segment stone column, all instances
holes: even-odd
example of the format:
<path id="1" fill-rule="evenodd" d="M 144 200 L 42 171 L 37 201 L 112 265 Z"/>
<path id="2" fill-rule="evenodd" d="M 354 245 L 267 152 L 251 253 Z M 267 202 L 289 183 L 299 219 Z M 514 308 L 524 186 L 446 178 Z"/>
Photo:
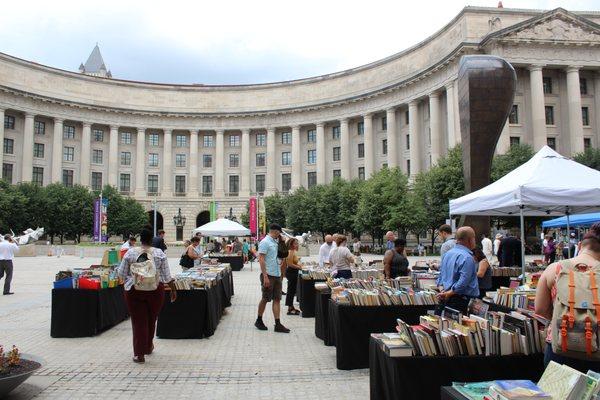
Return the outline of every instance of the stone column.
<path id="1" fill-rule="evenodd" d="M 33 158 L 34 128 L 34 115 L 27 113 L 25 116 L 23 143 L 22 166 L 22 170 L 21 181 L 26 182 L 31 182 L 32 178 Z"/>
<path id="2" fill-rule="evenodd" d="M 461 134 L 460 115 L 458 87 L 458 80 L 453 81 L 454 89 L 454 124 L 455 140 L 455 144 L 461 143 L 462 139 Z"/>
<path id="3" fill-rule="evenodd" d="M 250 149 L 250 129 L 242 129 L 241 134 L 241 178 L 240 190 L 239 197 L 246 198 L 250 196 L 251 179 L 250 156 L 251 158 Z"/>
<path id="4" fill-rule="evenodd" d="M 370 178 L 374 171 L 375 160 L 374 159 L 374 144 L 372 122 L 372 114 L 368 113 L 363 116 L 364 126 L 364 157 L 365 179 Z"/>
<path id="5" fill-rule="evenodd" d="M 596 135 L 595 146 L 598 147 L 600 143 L 600 96 L 596 95 L 595 98 L 595 114 L 594 112 L 595 118 L 592 120 L 595 120 L 596 130 Z M 600 71 L 596 71 L 594 75 L 594 94 L 600 94 Z"/>
<path id="6" fill-rule="evenodd" d="M 87 122 L 83 122 L 82 136 L 81 149 L 81 161 L 80 165 L 81 169 L 80 176 L 80 184 L 89 188 L 90 184 L 90 180 L 91 170 L 90 166 L 91 148 L 91 124 Z"/>
<path id="7" fill-rule="evenodd" d="M 579 72 L 579 67 L 575 66 L 571 66 L 566 69 L 567 79 L 567 91 L 569 123 L 570 146 L 571 154 L 576 154 L 584 151 L 583 128 L 581 105 L 581 98 Z"/>
<path id="8" fill-rule="evenodd" d="M 387 163 L 389 168 L 399 167 L 398 154 L 398 140 L 395 108 L 391 108 L 387 109 L 386 113 L 387 129 Z"/>
<path id="9" fill-rule="evenodd" d="M 343 179 L 347 180 L 351 180 L 351 150 L 350 141 L 349 126 L 349 122 L 347 118 L 343 118 L 340 122 L 340 149 L 341 171 L 341 175 Z"/>
<path id="10" fill-rule="evenodd" d="M 225 193 L 224 188 L 224 130 L 216 130 L 216 137 L 215 160 L 214 169 L 215 173 L 214 194 L 215 197 L 224 197 Z"/>
<path id="11" fill-rule="evenodd" d="M 510 131 L 508 117 L 503 128 L 499 139 L 496 146 L 495 153 L 496 154 L 504 154 L 509 150 L 510 146 Z"/>
<path id="12" fill-rule="evenodd" d="M 118 149 L 118 143 L 119 139 L 118 132 L 118 126 L 111 125 L 110 128 L 109 146 L 108 163 L 108 181 L 109 185 L 116 187 L 120 190 L 119 186 L 118 173 L 119 159 L 120 155 Z"/>
<path id="13" fill-rule="evenodd" d="M 327 157 L 325 153 L 325 138 L 324 123 L 320 122 L 316 124 L 316 145 L 317 179 L 317 184 L 325 184 L 327 179 L 326 162 Z"/>
<path id="14" fill-rule="evenodd" d="M 172 129 L 163 129 L 163 149 L 162 172 L 162 190 L 165 196 L 171 196 L 172 194 L 173 177 L 172 158 Z M 191 158 L 190 160 L 190 167 L 191 165 Z"/>
<path id="15" fill-rule="evenodd" d="M 446 84 L 446 96 L 447 118 L 447 137 L 448 149 L 453 148 L 456 144 L 456 134 L 454 120 L 455 122 L 455 113 L 459 111 L 454 109 L 454 97 L 455 99 L 454 90 L 454 86 L 453 82 Z"/>
<path id="16" fill-rule="evenodd" d="M 136 149 L 136 159 L 135 182 L 135 196 L 138 198 L 145 197 L 145 166 L 146 162 L 145 151 L 145 128 L 137 128 Z"/>
<path id="17" fill-rule="evenodd" d="M 51 183 L 58 183 L 62 182 L 62 169 L 63 147 L 63 119 L 55 118 L 54 121 L 53 133 L 52 150 L 51 173 Z"/>
<path id="18" fill-rule="evenodd" d="M 413 100 L 408 104 L 409 112 L 409 122 L 410 158 L 411 176 L 414 176 L 419 173 L 421 169 L 420 126 L 418 104 L 418 100 Z"/>
<path id="19" fill-rule="evenodd" d="M 430 148 L 431 160 L 432 165 L 436 164 L 440 156 L 440 150 L 441 146 L 440 141 L 441 134 L 440 133 L 440 112 L 439 93 L 434 92 L 429 95 L 429 108 L 430 130 L 431 144 Z"/>
<path id="20" fill-rule="evenodd" d="M 276 147 L 275 128 L 267 128 L 267 151 L 266 162 L 267 170 L 265 194 L 267 195 L 272 194 L 276 192 L 276 167 L 277 163 L 276 152 Z"/>
<path id="21" fill-rule="evenodd" d="M 292 185 L 291 189 L 294 191 L 302 186 L 302 166 L 301 147 L 300 126 L 292 126 Z"/>
<path id="22" fill-rule="evenodd" d="M 190 130 L 190 144 L 189 167 L 189 178 L 188 189 L 187 191 L 189 196 L 196 197 L 198 196 L 198 137 L 199 133 L 198 130 Z"/>
<path id="23" fill-rule="evenodd" d="M 547 144 L 547 139 L 545 119 L 545 105 L 543 87 L 542 66 L 536 65 L 529 66 L 530 74 L 531 109 L 532 121 L 533 145 L 535 151 L 537 151 Z M 579 89 L 579 82 L 577 85 Z"/>
<path id="24" fill-rule="evenodd" d="M 4 140 L 4 124 L 5 110 L 1 108 L 0 109 L 0 122 L 1 120 L 0 129 L 0 144 L 2 144 L 3 146 Z M 4 165 L 3 164 L 3 151 L 0 151 L 0 166 Z M 0 173 L 0 179 L 1 177 L 1 171 Z"/>

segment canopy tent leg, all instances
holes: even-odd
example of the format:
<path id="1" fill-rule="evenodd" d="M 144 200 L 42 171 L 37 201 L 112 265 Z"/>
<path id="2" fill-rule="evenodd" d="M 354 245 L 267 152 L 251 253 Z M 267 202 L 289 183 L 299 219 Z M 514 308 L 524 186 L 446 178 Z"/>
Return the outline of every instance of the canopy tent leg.
<path id="1" fill-rule="evenodd" d="M 520 222 L 521 244 L 521 254 L 522 258 L 521 262 L 522 270 L 522 284 L 526 283 L 525 282 L 526 263 L 525 260 L 525 228 L 524 223 L 523 206 L 521 206 L 520 209 Z"/>
<path id="2" fill-rule="evenodd" d="M 571 256 L 570 239 L 570 215 L 569 208 L 567 205 L 566 210 L 566 214 L 567 234 L 567 250 L 568 258 L 570 259 L 572 255 Z"/>

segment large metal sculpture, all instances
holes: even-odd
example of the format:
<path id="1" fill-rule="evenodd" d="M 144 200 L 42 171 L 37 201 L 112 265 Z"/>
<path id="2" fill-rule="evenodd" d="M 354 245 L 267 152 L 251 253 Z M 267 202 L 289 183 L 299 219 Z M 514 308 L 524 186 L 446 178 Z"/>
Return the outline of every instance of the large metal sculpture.
<path id="1" fill-rule="evenodd" d="M 469 193 L 484 187 L 490 183 L 491 164 L 497 143 L 512 107 L 516 85 L 516 75 L 513 67 L 504 59 L 489 55 L 470 55 L 462 57 L 459 67 L 458 79 L 459 112 L 460 118 L 463 166 L 465 183 L 465 192 Z M 478 234 L 489 233 L 490 225 L 489 217 L 466 217 L 464 224 L 472 226 Z"/>

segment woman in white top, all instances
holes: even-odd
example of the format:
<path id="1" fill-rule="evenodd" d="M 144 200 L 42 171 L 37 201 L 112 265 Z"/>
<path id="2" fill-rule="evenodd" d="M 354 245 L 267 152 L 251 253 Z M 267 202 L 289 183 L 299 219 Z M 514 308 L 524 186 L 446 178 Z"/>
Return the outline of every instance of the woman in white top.
<path id="1" fill-rule="evenodd" d="M 331 268 L 332 276 L 340 278 L 348 279 L 352 277 L 351 271 L 351 267 L 355 262 L 354 258 L 350 250 L 346 247 L 347 239 L 345 235 L 338 234 L 335 239 L 336 243 L 336 247 L 332 249 L 329 256 L 329 260 L 332 267 Z"/>

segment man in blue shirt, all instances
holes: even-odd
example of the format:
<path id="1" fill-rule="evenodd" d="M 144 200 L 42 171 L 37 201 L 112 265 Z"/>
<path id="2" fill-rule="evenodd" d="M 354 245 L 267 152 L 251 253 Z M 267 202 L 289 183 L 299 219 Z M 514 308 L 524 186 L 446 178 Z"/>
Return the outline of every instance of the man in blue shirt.
<path id="1" fill-rule="evenodd" d="M 476 244 L 475 233 L 471 227 L 465 226 L 458 229 L 456 233 L 456 245 L 446 253 L 442 260 L 439 277 L 437 282 L 441 292 L 437 295 L 440 303 L 435 313 L 440 316 L 445 307 L 450 307 L 466 314 L 469 302 L 471 298 L 475 298 L 479 295 L 479 291 L 477 277 L 477 266 L 471 250 L 475 248 Z"/>
<path id="2" fill-rule="evenodd" d="M 386 240 L 387 240 L 386 245 L 386 251 L 389 250 L 393 250 L 395 246 L 394 245 L 396 238 L 395 234 L 391 231 L 388 231 L 385 236 Z"/>
<path id="3" fill-rule="evenodd" d="M 272 309 L 275 320 L 275 332 L 288 333 L 291 331 L 280 323 L 280 302 L 282 295 L 282 273 L 280 264 L 278 260 L 278 246 L 282 229 L 278 224 L 271 224 L 269 228 L 269 233 L 260 243 L 258 247 L 259 261 L 261 272 L 260 279 L 262 290 L 262 298 L 258 307 L 258 316 L 254 326 L 260 330 L 268 330 L 262 319 L 267 303 L 273 301 Z"/>

